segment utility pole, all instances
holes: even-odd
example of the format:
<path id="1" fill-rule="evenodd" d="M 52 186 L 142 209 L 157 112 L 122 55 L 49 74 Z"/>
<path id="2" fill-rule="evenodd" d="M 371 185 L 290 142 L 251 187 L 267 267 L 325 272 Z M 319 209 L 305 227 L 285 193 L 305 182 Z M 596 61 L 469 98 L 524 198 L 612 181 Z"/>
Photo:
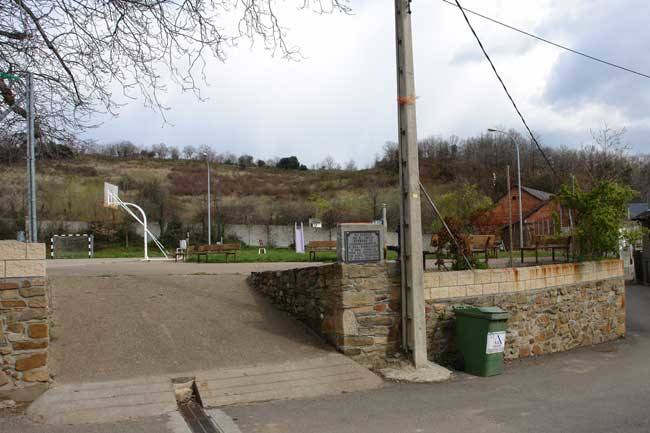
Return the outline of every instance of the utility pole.
<path id="1" fill-rule="evenodd" d="M 36 184 L 35 179 L 36 175 L 35 168 L 35 117 L 34 100 L 33 77 L 32 73 L 28 73 L 26 82 L 27 122 L 27 163 L 28 203 L 28 227 L 29 235 L 28 240 L 31 242 L 37 242 L 37 236 L 36 191 Z"/>
<path id="2" fill-rule="evenodd" d="M 509 241 L 509 261 L 510 267 L 513 267 L 513 243 L 512 220 L 512 202 L 510 193 L 511 189 L 510 172 L 510 165 L 507 165 L 507 173 L 508 207 L 508 219 Z"/>
<path id="3" fill-rule="evenodd" d="M 207 171 L 207 208 L 208 230 L 208 245 L 211 245 L 211 176 L 210 171 L 209 156 L 207 152 L 203 152 L 206 159 Z"/>
<path id="4" fill-rule="evenodd" d="M 410 353 L 414 366 L 418 368 L 428 364 L 426 341 L 424 289 L 422 259 L 422 242 L 420 192 L 416 119 L 414 71 L 410 0 L 395 0 L 396 32 L 399 145 L 400 205 L 400 215 L 402 298 L 402 343 L 405 350 Z"/>

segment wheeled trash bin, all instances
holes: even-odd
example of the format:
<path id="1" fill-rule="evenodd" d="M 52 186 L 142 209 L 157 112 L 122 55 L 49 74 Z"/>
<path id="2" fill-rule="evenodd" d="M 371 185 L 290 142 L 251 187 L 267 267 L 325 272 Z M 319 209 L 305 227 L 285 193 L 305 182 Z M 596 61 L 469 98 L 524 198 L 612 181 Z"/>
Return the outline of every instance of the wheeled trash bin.
<path id="1" fill-rule="evenodd" d="M 503 370 L 503 366 L 507 321 L 510 316 L 508 312 L 498 307 L 484 307 L 461 306 L 454 308 L 456 318 L 455 331 L 457 346 L 462 356 L 462 363 L 464 371 L 471 374 L 481 376 L 491 376 L 501 374 Z"/>

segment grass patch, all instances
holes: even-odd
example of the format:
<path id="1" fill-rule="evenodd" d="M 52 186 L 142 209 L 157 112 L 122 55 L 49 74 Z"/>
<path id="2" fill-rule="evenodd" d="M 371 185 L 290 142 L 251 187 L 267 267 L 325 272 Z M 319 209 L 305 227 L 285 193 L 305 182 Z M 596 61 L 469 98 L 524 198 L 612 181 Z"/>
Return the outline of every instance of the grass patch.
<path id="1" fill-rule="evenodd" d="M 116 247 L 116 246 L 97 249 L 94 252 L 94 258 L 144 258 L 144 251 L 143 246 L 139 245 L 140 246 L 132 246 L 128 248 L 124 247 Z M 148 248 L 148 253 L 149 257 L 163 257 L 163 255 L 154 244 Z M 169 250 L 168 254 L 172 252 Z"/>
<path id="2" fill-rule="evenodd" d="M 242 263 L 269 262 L 309 262 L 309 257 L 308 253 L 300 254 L 295 252 L 295 250 L 287 248 L 267 248 L 267 254 L 258 254 L 258 248 L 242 248 L 237 258 L 237 262 Z M 337 259 L 336 252 L 321 252 L 317 254 L 317 261 L 322 262 L 335 262 Z M 208 263 L 225 263 L 226 259 L 224 254 L 213 253 L 208 256 Z M 196 255 L 187 258 L 187 262 L 197 262 Z M 205 262 L 205 257 L 201 256 L 201 263 Z M 232 257 L 229 257 L 229 262 L 233 262 Z"/>

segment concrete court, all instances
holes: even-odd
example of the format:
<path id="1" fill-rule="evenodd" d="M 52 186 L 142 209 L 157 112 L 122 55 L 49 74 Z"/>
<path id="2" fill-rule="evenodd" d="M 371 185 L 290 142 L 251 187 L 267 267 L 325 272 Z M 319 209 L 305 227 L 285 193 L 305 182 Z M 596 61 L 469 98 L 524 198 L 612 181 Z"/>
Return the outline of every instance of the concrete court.
<path id="1" fill-rule="evenodd" d="M 299 323 L 278 310 L 248 288 L 245 278 L 252 269 L 283 269 L 297 264 L 206 264 L 158 262 L 145 263 L 135 260 L 82 260 L 47 261 L 47 270 L 52 296 L 54 324 L 54 339 L 51 346 L 51 369 L 58 384 L 107 381 L 144 376 L 154 376 L 217 368 L 246 366 L 316 358 L 331 353 L 331 349 L 315 338 Z"/>
<path id="2" fill-rule="evenodd" d="M 50 366 L 55 378 L 55 385 L 29 407 L 27 413 L 31 420 L 53 425 L 118 422 L 175 414 L 176 406 L 171 380 L 175 377 L 195 377 L 205 406 L 213 407 L 278 399 L 311 397 L 378 388 L 383 385 L 382 380 L 371 372 L 333 350 L 300 323 L 277 309 L 247 286 L 246 279 L 251 270 L 282 269 L 296 264 L 199 264 L 164 262 L 145 263 L 132 260 L 80 260 L 48 262 L 54 326 L 50 355 Z"/>

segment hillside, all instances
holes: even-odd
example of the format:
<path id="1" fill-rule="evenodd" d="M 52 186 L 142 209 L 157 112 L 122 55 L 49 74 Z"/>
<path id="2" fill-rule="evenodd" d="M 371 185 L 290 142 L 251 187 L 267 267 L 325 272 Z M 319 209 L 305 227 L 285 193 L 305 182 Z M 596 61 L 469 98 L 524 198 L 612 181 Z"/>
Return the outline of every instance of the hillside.
<path id="1" fill-rule="evenodd" d="M 38 207 L 40 220 L 59 221 L 87 221 L 97 224 L 96 231 L 119 232 L 124 222 L 124 214 L 103 208 L 103 181 L 119 185 L 122 198 L 142 205 L 151 221 L 159 223 L 164 227 L 172 224 L 185 230 L 203 232 L 206 222 L 207 175 L 205 161 L 185 160 L 130 159 L 126 160 L 102 158 L 92 156 L 60 161 L 39 161 L 37 168 Z M 393 219 L 397 217 L 396 176 L 380 169 L 353 171 L 337 170 L 285 170 L 276 168 L 252 167 L 241 169 L 236 165 L 211 164 L 213 212 L 214 223 L 229 223 L 291 224 L 295 221 L 305 221 L 310 217 L 322 218 L 326 224 L 342 221 L 368 221 L 379 215 L 381 203 L 388 202 Z M 25 169 L 21 163 L 4 166 L 1 177 L 0 198 L 4 204 L 0 214 L 3 237 L 13 237 L 24 221 Z"/>
<path id="2" fill-rule="evenodd" d="M 332 159 L 309 170 L 294 156 L 261 161 L 250 155 L 216 154 L 208 147 L 196 149 L 191 146 L 180 151 L 163 144 L 140 148 L 127 141 L 114 144 L 70 147 L 56 159 L 41 148 L 37 162 L 38 214 L 40 220 L 50 222 L 41 235 L 50 235 L 63 221 L 81 221 L 91 223 L 96 239 L 111 242 L 127 237 L 131 222 L 123 212 L 103 208 L 103 181 L 119 185 L 121 198 L 140 204 L 146 210 L 149 220 L 158 224 L 170 240 L 182 238 L 189 231 L 194 238 L 205 239 L 207 232 L 207 182 L 206 163 L 198 155 L 211 154 L 213 233 L 219 233 L 220 224 L 291 224 L 313 217 L 320 218 L 327 228 L 344 221 L 368 221 L 380 216 L 382 202 L 387 204 L 389 227 L 395 228 L 399 219 L 397 146 L 388 142 L 370 170 L 341 169 Z M 489 206 L 507 191 L 506 172 L 509 164 L 514 184 L 516 166 L 512 142 L 499 136 L 483 135 L 464 139 L 432 137 L 420 141 L 420 179 L 434 198 L 445 217 L 452 217 L 466 225 L 474 213 Z M 637 201 L 650 197 L 650 155 L 627 155 L 625 149 L 599 144 L 578 149 L 562 148 L 544 148 L 553 165 L 541 159 L 538 148 L 512 132 L 521 144 L 522 177 L 524 185 L 553 193 L 573 181 L 577 187 L 588 190 L 602 179 L 629 185 L 639 192 Z M 8 239 L 24 227 L 25 203 L 25 165 L 17 158 L 0 163 L 0 235 Z M 437 223 L 429 206 L 423 202 L 423 229 L 435 229 Z"/>

